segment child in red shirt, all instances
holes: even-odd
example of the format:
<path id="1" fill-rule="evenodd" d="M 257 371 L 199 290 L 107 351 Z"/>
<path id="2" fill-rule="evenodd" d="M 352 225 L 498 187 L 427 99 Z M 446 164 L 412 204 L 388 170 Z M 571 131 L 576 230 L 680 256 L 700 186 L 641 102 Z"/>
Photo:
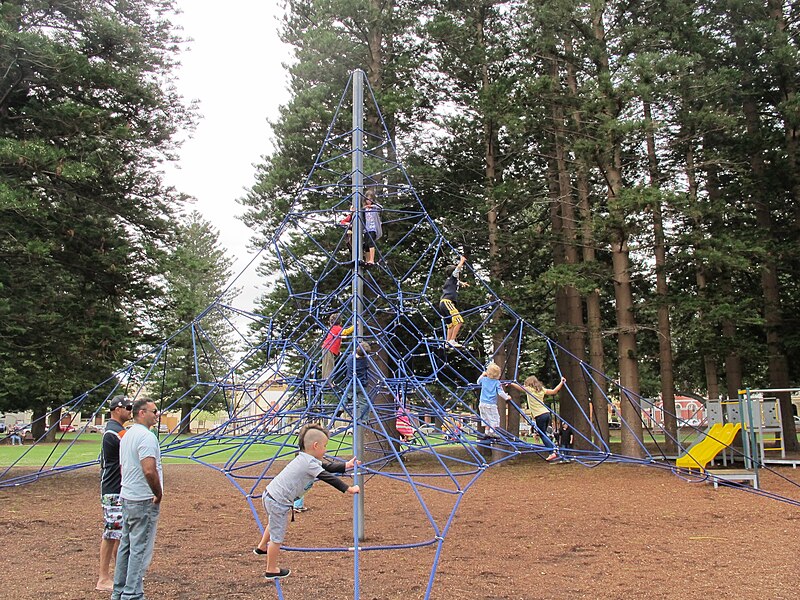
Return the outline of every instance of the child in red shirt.
<path id="1" fill-rule="evenodd" d="M 323 352 L 322 363 L 321 368 L 323 380 L 327 380 L 332 372 L 334 367 L 335 359 L 340 353 L 342 337 L 353 333 L 354 327 L 343 328 L 340 323 L 341 313 L 334 313 L 329 318 L 329 322 L 330 328 L 322 344 Z"/>

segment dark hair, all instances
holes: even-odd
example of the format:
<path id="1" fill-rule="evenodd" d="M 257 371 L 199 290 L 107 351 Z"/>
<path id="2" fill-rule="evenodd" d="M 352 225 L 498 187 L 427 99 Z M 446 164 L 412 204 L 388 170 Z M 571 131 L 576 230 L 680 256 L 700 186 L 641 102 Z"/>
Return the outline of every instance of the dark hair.
<path id="1" fill-rule="evenodd" d="M 371 351 L 371 347 L 369 343 L 363 341 L 358 344 L 356 348 L 356 356 L 361 357 L 366 357 Z"/>
<path id="2" fill-rule="evenodd" d="M 305 451 L 305 436 L 308 431 L 313 430 L 317 430 L 322 432 L 328 437 L 330 437 L 330 434 L 327 428 L 317 423 L 310 423 L 305 425 L 299 430 L 298 435 L 298 447 L 300 451 Z"/>
<path id="3" fill-rule="evenodd" d="M 147 404 L 151 403 L 153 401 L 145 398 L 139 398 L 133 402 L 132 416 L 136 417 L 141 410 L 146 408 Z"/>
<path id="4" fill-rule="evenodd" d="M 329 320 L 329 325 L 334 325 L 338 323 L 340 319 L 341 315 L 340 313 L 334 313 L 330 315 Z"/>

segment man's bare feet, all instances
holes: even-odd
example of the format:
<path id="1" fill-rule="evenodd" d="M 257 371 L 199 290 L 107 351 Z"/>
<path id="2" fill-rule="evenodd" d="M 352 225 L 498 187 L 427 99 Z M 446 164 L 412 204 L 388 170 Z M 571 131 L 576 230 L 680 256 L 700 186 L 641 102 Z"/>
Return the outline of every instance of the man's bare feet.
<path id="1" fill-rule="evenodd" d="M 96 591 L 103 591 L 107 592 L 109 591 L 113 591 L 113 581 L 98 581 L 95 588 Z"/>

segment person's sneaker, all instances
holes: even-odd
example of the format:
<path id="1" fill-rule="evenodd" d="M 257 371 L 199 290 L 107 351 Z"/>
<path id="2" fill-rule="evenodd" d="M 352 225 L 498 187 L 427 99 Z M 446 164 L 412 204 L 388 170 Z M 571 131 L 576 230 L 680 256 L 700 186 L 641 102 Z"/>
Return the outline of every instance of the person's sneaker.
<path id="1" fill-rule="evenodd" d="M 464 346 L 463 345 L 455 340 L 447 340 L 447 342 L 451 347 L 456 348 L 461 348 Z"/>
<path id="2" fill-rule="evenodd" d="M 557 453 L 553 452 L 546 458 L 546 461 L 551 462 L 558 459 L 559 457 Z"/>
<path id="3" fill-rule="evenodd" d="M 267 554 L 267 550 L 263 550 L 257 547 L 254 547 L 252 551 L 254 555 L 265 555 Z"/>
<path id="4" fill-rule="evenodd" d="M 309 510 L 308 507 L 303 506 L 301 507 L 294 508 L 294 511 L 297 512 L 304 512 L 308 510 Z"/>
<path id="5" fill-rule="evenodd" d="M 265 572 L 263 577 L 267 580 L 272 581 L 277 579 L 281 579 L 289 576 L 291 572 L 289 569 L 285 569 L 281 568 L 278 573 L 271 573 Z"/>

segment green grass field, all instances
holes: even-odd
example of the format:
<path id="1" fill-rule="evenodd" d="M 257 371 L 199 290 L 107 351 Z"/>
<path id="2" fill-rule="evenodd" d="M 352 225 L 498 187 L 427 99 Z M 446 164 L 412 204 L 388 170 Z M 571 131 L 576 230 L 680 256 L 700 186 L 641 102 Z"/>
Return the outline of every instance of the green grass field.
<path id="1" fill-rule="evenodd" d="M 0 445 L 0 467 L 7 467 L 19 459 L 15 466 L 27 467 L 54 466 L 66 466 L 96 461 L 100 453 L 101 436 L 96 434 L 85 434 L 76 440 L 76 434 L 66 434 L 58 444 L 41 443 L 34 446 L 29 442 L 22 446 Z M 207 463 L 222 464 L 231 458 L 241 445 L 240 441 L 221 441 L 217 443 L 211 443 L 202 448 L 175 449 L 169 452 L 173 457 L 165 457 L 164 463 L 188 463 L 195 462 L 189 456 Z M 271 458 L 280 448 L 279 444 L 287 439 L 278 437 L 270 440 L 271 444 L 255 444 L 247 449 L 242 457 L 236 460 L 254 462 Z M 349 436 L 343 437 L 336 436 L 332 439 L 329 448 L 330 452 L 343 458 L 349 457 L 352 452 L 350 448 L 351 440 Z M 620 435 L 618 431 L 612 431 L 611 444 L 618 443 Z M 180 436 L 176 443 L 186 442 L 190 436 Z M 662 434 L 655 438 L 659 444 L 665 442 Z M 682 443 L 690 443 L 697 440 L 681 439 Z M 292 445 L 296 442 L 292 438 L 288 443 Z M 433 443 L 441 443 L 438 439 Z"/>
<path id="2" fill-rule="evenodd" d="M 34 446 L 29 441 L 23 446 L 0 445 L 0 468 L 12 465 L 24 467 L 57 466 L 68 466 L 97 460 L 101 447 L 101 436 L 96 434 L 85 434 L 76 440 L 74 434 L 66 434 L 59 443 L 40 443 Z M 241 445 L 241 441 L 221 441 L 217 443 L 210 443 L 202 448 L 176 448 L 169 453 L 176 457 L 165 457 L 164 463 L 186 463 L 195 462 L 189 456 L 208 463 L 221 464 L 229 460 Z M 296 440 L 278 436 L 270 439 L 270 444 L 252 444 L 238 460 L 257 461 L 270 458 L 281 449 L 280 444 L 286 441 L 293 449 Z M 341 448 L 343 457 L 350 451 L 351 440 L 349 436 L 343 439 L 334 436 L 329 445 L 330 453 L 338 453 L 337 448 Z M 180 444 L 189 440 L 190 436 L 181 436 L 173 443 Z"/>

